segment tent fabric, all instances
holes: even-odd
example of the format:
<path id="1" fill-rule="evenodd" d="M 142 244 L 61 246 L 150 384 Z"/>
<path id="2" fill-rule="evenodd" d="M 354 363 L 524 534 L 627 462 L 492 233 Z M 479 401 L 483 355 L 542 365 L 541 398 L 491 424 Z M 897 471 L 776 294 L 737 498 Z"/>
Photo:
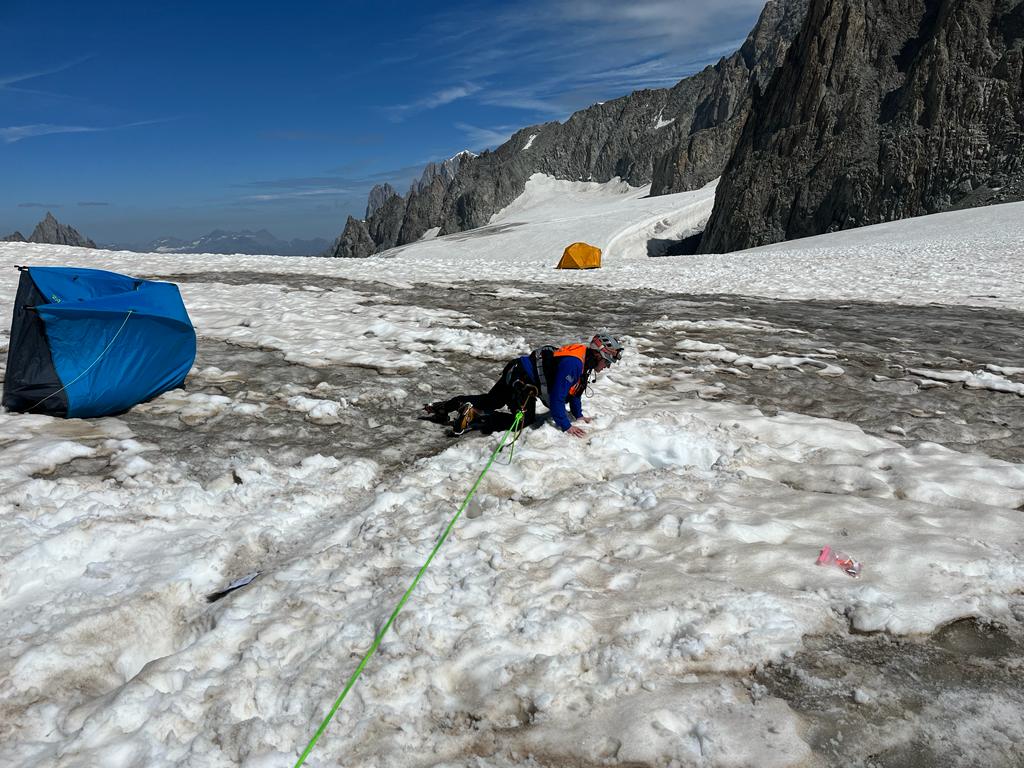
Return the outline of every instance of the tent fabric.
<path id="1" fill-rule="evenodd" d="M 583 242 L 576 242 L 566 247 L 561 259 L 556 268 L 561 269 L 588 269 L 601 267 L 601 249 Z"/>
<path id="2" fill-rule="evenodd" d="M 100 270 L 46 267 L 34 267 L 22 272 L 22 287 L 27 279 L 37 291 L 35 302 L 16 301 L 3 403 L 8 409 L 82 418 L 116 414 L 182 384 L 197 354 L 195 332 L 175 284 L 138 279 Z M 52 368 L 60 387 L 48 396 L 43 389 L 54 387 L 44 374 Z M 28 336 L 20 330 L 36 322 L 43 332 Z"/>
<path id="3" fill-rule="evenodd" d="M 2 405 L 12 410 L 24 410 L 34 403 L 45 402 L 48 407 L 47 412 L 57 416 L 66 416 L 67 400 L 47 349 L 47 343 L 43 321 L 35 312 L 25 311 L 24 307 L 33 307 L 46 301 L 26 271 L 22 271 L 16 295 L 9 344 Z"/>

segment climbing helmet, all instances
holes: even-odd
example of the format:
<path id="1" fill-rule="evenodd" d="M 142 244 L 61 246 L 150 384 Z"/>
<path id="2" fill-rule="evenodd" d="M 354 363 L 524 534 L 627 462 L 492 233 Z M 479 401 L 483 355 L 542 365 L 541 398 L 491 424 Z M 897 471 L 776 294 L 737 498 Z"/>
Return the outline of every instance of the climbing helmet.
<path id="1" fill-rule="evenodd" d="M 595 334 L 590 342 L 589 348 L 595 350 L 609 365 L 619 360 L 624 346 L 613 336 L 605 334 Z"/>

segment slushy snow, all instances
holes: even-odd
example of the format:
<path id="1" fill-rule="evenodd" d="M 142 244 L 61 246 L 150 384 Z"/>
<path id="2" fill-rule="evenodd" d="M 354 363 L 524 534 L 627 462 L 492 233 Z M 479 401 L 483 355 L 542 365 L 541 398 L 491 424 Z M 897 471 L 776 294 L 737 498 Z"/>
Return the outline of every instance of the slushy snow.
<path id="1" fill-rule="evenodd" d="M 497 462 L 307 764 L 485 766 L 595 764 L 789 766 L 811 760 L 800 718 L 782 701 L 751 689 L 744 677 L 756 666 L 794 653 L 806 634 L 832 632 L 924 633 L 963 616 L 1005 616 L 1011 596 L 1024 588 L 1024 466 L 924 443 L 904 446 L 837 421 L 695 398 L 696 377 L 640 352 L 638 340 L 658 327 L 624 328 L 624 361 L 602 377 L 584 408 L 594 417 L 585 440 L 570 439 L 549 426 L 524 433 L 511 464 Z M 200 482 L 156 444 L 140 442 L 120 417 L 69 421 L 4 412 L 0 425 L 0 764 L 62 766 L 291 766 L 484 466 L 498 438 L 466 438 L 391 473 L 371 457 L 312 454 L 289 465 L 245 458 L 244 445 L 215 480 Z M 665 291 L 1020 306 L 1024 293 L 1024 204 L 951 213 L 735 254 L 649 260 L 645 241 L 699 230 L 709 213 L 715 188 L 655 198 L 619 182 L 600 185 L 533 177 L 525 194 L 480 230 L 426 240 L 368 260 L 123 253 L 26 244 L 1 244 L 0 296 L 9 307 L 18 281 L 14 264 L 86 266 L 143 275 L 232 272 L 310 276 L 301 291 L 276 282 L 182 282 L 182 294 L 200 336 L 319 369 L 342 365 L 406 374 L 460 354 L 500 362 L 526 350 L 524 337 L 496 332 L 457 312 L 397 303 L 387 286 L 507 279 L 501 302 L 527 299 L 529 281 L 657 288 Z M 356 394 L 280 390 L 258 405 L 185 387 L 137 407 L 140 415 L 177 415 L 184 424 L 259 417 L 262 408 L 285 407 L 329 431 Z M 697 364 L 734 367 L 797 366 L 824 376 L 844 376 L 832 353 L 745 358 L 721 345 L 692 342 L 684 350 Z M 996 390 L 992 397 L 1018 397 L 1021 369 L 913 373 Z M 553 272 L 562 247 L 582 239 L 606 249 L 602 270 Z M 822 545 L 837 544 L 865 563 L 861 579 L 813 564 Z M 375 282 L 380 295 L 316 288 L 317 275 Z M 413 411 L 420 393 L 384 389 L 373 396 Z M 228 381 L 239 374 L 207 365 L 200 356 L 192 375 Z M 258 570 L 253 581 L 211 604 L 205 597 Z M 410 417 L 409 430 L 437 429 Z M 754 334 L 760 321 L 736 319 Z"/>

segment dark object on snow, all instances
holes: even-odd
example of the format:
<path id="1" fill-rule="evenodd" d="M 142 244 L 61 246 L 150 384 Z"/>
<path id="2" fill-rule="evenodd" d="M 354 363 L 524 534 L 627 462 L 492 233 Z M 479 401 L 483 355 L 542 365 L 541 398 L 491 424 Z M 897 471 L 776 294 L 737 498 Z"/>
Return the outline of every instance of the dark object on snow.
<path id="1" fill-rule="evenodd" d="M 14 307 L 2 404 L 10 410 L 73 418 L 97 417 L 122 412 L 136 404 L 182 384 L 196 357 L 196 335 L 175 284 L 143 280 L 100 270 L 50 267 L 23 268 Z"/>
<path id="2" fill-rule="evenodd" d="M 679 240 L 674 240 L 651 238 L 647 243 L 647 256 L 654 257 L 692 255 L 698 253 L 703 234 L 701 231 Z"/>
<path id="3" fill-rule="evenodd" d="M 224 589 L 216 592 L 211 593 L 206 596 L 207 601 L 212 603 L 217 601 L 224 597 L 228 594 L 249 584 L 259 576 L 261 572 L 257 571 L 232 582 Z"/>

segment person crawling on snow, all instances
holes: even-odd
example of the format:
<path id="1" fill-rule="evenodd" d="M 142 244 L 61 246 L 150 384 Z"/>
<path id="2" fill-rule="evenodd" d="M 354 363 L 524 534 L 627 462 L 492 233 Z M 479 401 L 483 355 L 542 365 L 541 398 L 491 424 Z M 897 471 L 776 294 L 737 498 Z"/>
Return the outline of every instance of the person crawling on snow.
<path id="1" fill-rule="evenodd" d="M 488 393 L 469 395 L 460 395 L 424 406 L 424 410 L 440 423 L 451 423 L 453 435 L 460 435 L 473 428 L 490 432 L 507 429 L 513 422 L 515 413 L 522 410 L 524 426 L 536 421 L 536 403 L 539 399 L 549 410 L 556 426 L 565 433 L 582 438 L 586 433 L 572 421 L 590 422 L 590 418 L 583 416 L 581 397 L 592 377 L 620 359 L 623 347 L 614 337 L 598 333 L 588 343 L 571 344 L 558 348 L 547 346 L 509 361 Z M 449 421 L 449 415 L 456 411 L 455 419 Z M 572 419 L 566 411 L 567 403 Z"/>

